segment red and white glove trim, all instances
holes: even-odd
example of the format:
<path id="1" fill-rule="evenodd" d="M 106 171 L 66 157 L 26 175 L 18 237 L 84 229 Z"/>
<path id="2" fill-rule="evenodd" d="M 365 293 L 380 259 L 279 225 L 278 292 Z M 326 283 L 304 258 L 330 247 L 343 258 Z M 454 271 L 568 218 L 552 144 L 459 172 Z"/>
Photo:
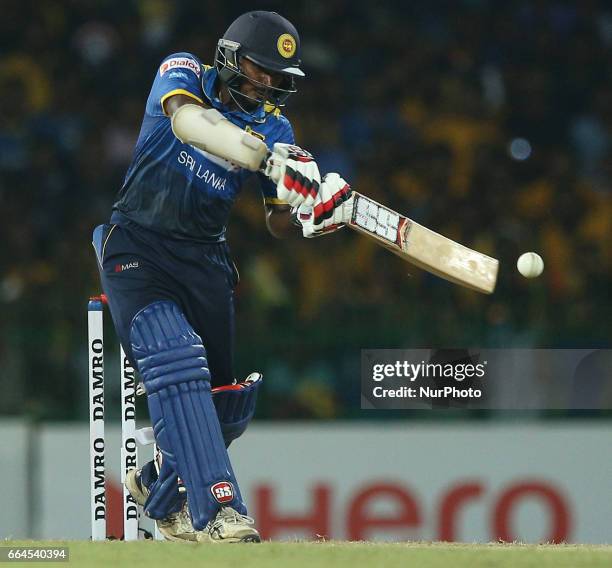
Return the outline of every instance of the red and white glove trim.
<path id="1" fill-rule="evenodd" d="M 289 192 L 295 192 L 303 197 L 303 203 L 310 199 L 314 201 L 317 195 L 320 185 L 318 180 L 308 177 L 303 172 L 307 171 L 304 169 L 300 171 L 291 167 L 289 160 L 285 167 L 285 174 L 283 180 L 283 187 Z M 290 195 L 284 199 L 291 203 L 295 201 L 292 195 Z M 308 162 L 300 162 L 304 163 Z"/>
<path id="2" fill-rule="evenodd" d="M 352 194 L 351 186 L 336 174 L 327 174 L 323 181 L 327 186 L 327 180 L 329 176 L 336 176 L 344 182 L 344 185 L 338 189 L 325 201 L 320 201 L 316 203 L 313 209 L 314 219 L 314 224 L 318 225 L 327 219 L 331 218 L 334 214 L 334 210 L 348 200 Z"/>
<path id="3" fill-rule="evenodd" d="M 324 177 L 318 194 L 312 207 L 302 205 L 294 211 L 294 217 L 297 223 L 301 224 L 303 236 L 307 238 L 312 238 L 333 232 L 343 227 L 348 220 L 352 210 L 352 190 L 349 184 L 336 173 L 329 173 Z"/>
<path id="4" fill-rule="evenodd" d="M 312 155 L 298 146 L 281 143 L 276 143 L 266 165 L 265 174 L 277 183 L 277 198 L 294 207 L 302 205 L 309 206 L 313 204 L 318 193 L 321 180 L 318 167 Z"/>

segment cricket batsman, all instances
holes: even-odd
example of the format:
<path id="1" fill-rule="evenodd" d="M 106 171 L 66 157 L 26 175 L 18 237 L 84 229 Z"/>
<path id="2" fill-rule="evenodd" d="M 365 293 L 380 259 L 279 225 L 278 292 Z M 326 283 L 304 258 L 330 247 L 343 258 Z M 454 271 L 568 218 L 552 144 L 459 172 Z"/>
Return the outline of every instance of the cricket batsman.
<path id="1" fill-rule="evenodd" d="M 296 220 L 307 238 L 329 233 L 342 227 L 342 210 L 352 194 L 349 185 L 336 173 L 321 178 L 314 157 L 295 145 L 291 124 L 280 112 L 289 96 L 296 92 L 296 80 L 305 76 L 300 67 L 300 40 L 294 25 L 275 12 L 253 11 L 236 18 L 218 43 L 213 67 L 205 65 L 192 53 L 175 53 L 165 58 L 157 70 L 146 105 L 143 122 L 131 162 L 108 224 L 95 228 L 93 240 L 103 285 L 120 343 L 143 380 L 154 434 L 163 459 L 159 468 L 152 462 L 127 474 L 126 487 L 169 540 L 209 542 L 260 542 L 260 537 L 250 518 L 227 452 L 228 445 L 245 431 L 253 413 L 262 375 L 254 373 L 241 383 L 233 375 L 234 317 L 233 293 L 239 277 L 224 237 L 232 205 L 248 176 L 259 176 L 268 230 L 278 238 L 292 234 Z M 188 104 L 216 110 L 232 124 L 264 141 L 280 174 L 277 184 L 261 173 L 253 173 L 185 142 L 172 116 Z M 201 118 L 195 113 L 189 121 L 189 130 L 198 132 Z"/>

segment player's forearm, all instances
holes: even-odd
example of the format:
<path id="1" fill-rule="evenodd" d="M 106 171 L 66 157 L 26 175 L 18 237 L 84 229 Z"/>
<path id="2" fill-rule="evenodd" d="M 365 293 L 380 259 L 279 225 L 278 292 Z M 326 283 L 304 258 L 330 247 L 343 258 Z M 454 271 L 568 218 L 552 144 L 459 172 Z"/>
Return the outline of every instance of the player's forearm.
<path id="1" fill-rule="evenodd" d="M 281 210 L 275 209 L 266 211 L 266 222 L 269 232 L 275 237 L 281 239 L 298 236 L 299 232 L 291 219 L 291 212 L 289 206 L 288 208 Z"/>

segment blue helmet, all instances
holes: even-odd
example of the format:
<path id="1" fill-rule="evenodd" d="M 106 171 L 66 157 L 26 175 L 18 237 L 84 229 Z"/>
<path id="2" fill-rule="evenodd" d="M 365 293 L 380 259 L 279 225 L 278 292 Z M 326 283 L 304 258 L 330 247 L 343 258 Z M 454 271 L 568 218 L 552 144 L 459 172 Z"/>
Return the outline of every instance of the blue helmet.
<path id="1" fill-rule="evenodd" d="M 229 27 L 222 38 L 218 41 L 215 64 L 220 79 L 228 88 L 231 97 L 242 111 L 251 114 L 257 108 L 266 103 L 270 104 L 272 109 L 284 106 L 288 97 L 297 91 L 294 81 L 296 77 L 305 77 L 300 67 L 300 40 L 297 30 L 290 22 L 275 12 L 263 11 L 252 11 L 239 16 Z M 240 63 L 242 58 L 246 58 L 261 67 L 282 77 L 281 83 L 275 87 L 258 83 L 252 79 L 248 79 L 261 88 L 262 97 L 254 98 L 241 93 L 240 88 L 243 80 L 247 78 L 241 69 Z"/>

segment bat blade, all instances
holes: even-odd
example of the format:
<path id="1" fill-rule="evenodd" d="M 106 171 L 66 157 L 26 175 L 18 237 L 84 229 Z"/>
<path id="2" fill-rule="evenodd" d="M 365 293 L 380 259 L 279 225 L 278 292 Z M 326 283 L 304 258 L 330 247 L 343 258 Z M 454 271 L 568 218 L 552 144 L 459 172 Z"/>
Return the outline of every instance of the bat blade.
<path id="1" fill-rule="evenodd" d="M 382 245 L 412 264 L 449 281 L 477 291 L 490 294 L 495 290 L 499 264 L 498 260 L 468 248 L 429 229 L 359 193 L 353 192 L 355 196 L 351 218 L 347 224 L 354 230 L 376 240 Z"/>

